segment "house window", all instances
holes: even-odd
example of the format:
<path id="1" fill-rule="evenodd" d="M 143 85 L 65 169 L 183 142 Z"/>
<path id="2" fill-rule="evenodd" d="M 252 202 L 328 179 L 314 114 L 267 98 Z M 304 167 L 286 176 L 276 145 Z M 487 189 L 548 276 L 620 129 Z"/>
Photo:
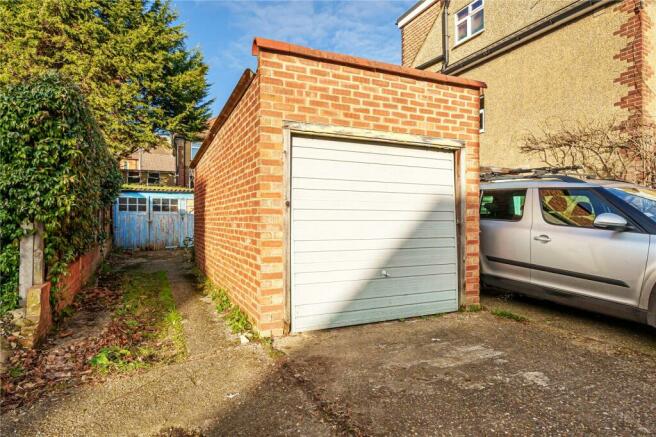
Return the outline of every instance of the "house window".
<path id="1" fill-rule="evenodd" d="M 479 115 L 479 132 L 481 133 L 485 132 L 485 96 L 481 94 L 480 98 Z"/>
<path id="2" fill-rule="evenodd" d="M 148 185 L 159 185 L 160 183 L 160 173 L 158 172 L 149 172 L 148 175 Z"/>
<path id="3" fill-rule="evenodd" d="M 476 35 L 484 30 L 484 0 L 476 0 L 459 11 L 455 14 L 456 40 L 456 44 L 463 42 Z"/>
<path id="4" fill-rule="evenodd" d="M 147 202 L 146 198 L 122 197 L 121 196 L 118 200 L 119 211 L 146 212 Z"/>
<path id="5" fill-rule="evenodd" d="M 192 160 L 195 158 L 196 154 L 200 148 L 202 143 L 203 142 L 192 142 L 191 145 L 191 158 Z"/>
<path id="6" fill-rule="evenodd" d="M 140 179 L 140 175 L 139 171 L 128 171 L 127 174 L 127 183 L 138 184 L 142 181 Z"/>

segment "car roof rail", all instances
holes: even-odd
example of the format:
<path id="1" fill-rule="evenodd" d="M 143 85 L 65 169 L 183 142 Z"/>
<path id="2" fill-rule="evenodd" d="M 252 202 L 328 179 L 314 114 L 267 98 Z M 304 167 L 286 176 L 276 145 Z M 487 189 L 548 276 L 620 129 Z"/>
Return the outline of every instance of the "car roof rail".
<path id="1" fill-rule="evenodd" d="M 536 179 L 555 179 L 562 182 L 581 183 L 585 181 L 581 179 L 589 176 L 576 174 L 576 177 L 566 172 L 576 172 L 582 168 L 579 166 L 567 166 L 555 167 L 547 166 L 545 167 L 502 169 L 494 169 L 481 173 L 480 179 L 485 182 L 507 180 Z"/>

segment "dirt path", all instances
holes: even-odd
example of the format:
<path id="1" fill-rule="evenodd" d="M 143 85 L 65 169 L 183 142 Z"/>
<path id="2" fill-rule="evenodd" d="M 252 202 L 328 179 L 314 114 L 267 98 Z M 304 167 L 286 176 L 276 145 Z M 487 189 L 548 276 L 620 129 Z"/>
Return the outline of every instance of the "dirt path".
<path id="1" fill-rule="evenodd" d="M 268 384 L 277 384 L 268 376 L 277 372 L 279 365 L 257 344 L 242 345 L 227 329 L 210 304 L 195 290 L 191 265 L 185 262 L 181 252 L 156 252 L 127 260 L 126 267 L 151 272 L 166 271 L 177 307 L 183 318 L 183 329 L 189 355 L 183 362 L 155 367 L 144 371 L 113 377 L 101 384 L 77 388 L 73 393 L 39 402 L 26 411 L 10 412 L 4 415 L 0 427 L 0 435 L 153 435 L 157 434 L 196 435 L 246 435 L 275 433 L 325 435 L 332 429 L 321 422 L 321 418 L 300 388 L 286 386 L 280 390 L 267 390 L 267 396 L 262 396 L 262 387 Z M 261 405 L 265 413 L 258 412 L 256 421 L 241 408 L 241 404 Z"/>

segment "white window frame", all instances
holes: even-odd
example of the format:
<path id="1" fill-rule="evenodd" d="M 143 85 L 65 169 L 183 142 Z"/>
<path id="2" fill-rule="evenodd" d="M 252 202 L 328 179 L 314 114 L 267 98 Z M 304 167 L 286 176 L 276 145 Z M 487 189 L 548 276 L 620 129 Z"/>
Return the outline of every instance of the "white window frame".
<path id="1" fill-rule="evenodd" d="M 193 142 L 191 143 L 190 152 L 190 158 L 193 160 L 195 157 L 202 144 L 202 142 Z M 195 147 L 196 151 L 196 155 L 193 151 Z"/>
<path id="2" fill-rule="evenodd" d="M 485 29 L 485 14 L 483 11 L 483 26 L 480 30 L 473 34 L 471 28 L 471 19 L 474 14 L 484 9 L 485 4 L 485 0 L 482 0 L 480 7 L 472 10 L 470 6 L 478 0 L 474 0 L 454 14 L 454 19 L 455 27 L 454 25 L 455 46 L 456 46 L 467 41 L 483 32 Z M 458 25 L 464 22 L 468 23 L 467 24 L 467 36 L 461 39 L 458 39 Z M 466 17 L 459 20 L 458 16 L 463 10 L 468 10 L 468 13 Z"/>
<path id="3" fill-rule="evenodd" d="M 484 133 L 485 131 L 485 95 L 480 95 L 479 100 L 479 133 Z"/>

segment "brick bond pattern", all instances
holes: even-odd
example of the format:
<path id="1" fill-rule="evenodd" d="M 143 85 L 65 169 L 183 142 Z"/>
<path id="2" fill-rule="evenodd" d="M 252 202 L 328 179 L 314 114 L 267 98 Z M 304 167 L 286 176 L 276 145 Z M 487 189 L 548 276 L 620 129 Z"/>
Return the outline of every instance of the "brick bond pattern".
<path id="1" fill-rule="evenodd" d="M 103 249 L 99 245 L 82 255 L 68 265 L 67 270 L 58 280 L 56 296 L 56 305 L 53 312 L 51 305 L 52 284 L 49 280 L 40 285 L 33 286 L 28 291 L 25 316 L 31 323 L 26 325 L 21 329 L 22 343 L 25 347 L 34 347 L 47 335 L 53 324 L 53 315 L 59 314 L 63 309 L 72 303 L 76 295 L 91 278 L 104 258 L 111 248 L 111 241 L 107 241 Z"/>
<path id="2" fill-rule="evenodd" d="M 259 142 L 260 123 L 259 116 L 259 79 L 256 77 L 235 109 L 215 137 L 211 146 L 207 150 L 195 169 L 195 243 L 196 261 L 201 270 L 215 283 L 229 291 L 231 298 L 254 320 L 258 320 L 262 305 L 260 301 L 262 250 L 263 230 L 263 210 L 268 205 L 261 192 L 267 187 L 263 179 L 268 179 L 262 173 L 262 153 Z"/>
<path id="3" fill-rule="evenodd" d="M 466 269 L 465 304 L 477 304 L 479 300 L 478 194 L 479 190 L 478 141 L 479 88 L 475 86 L 464 87 L 433 80 L 424 79 L 367 68 L 367 61 L 360 60 L 365 67 L 358 68 L 328 59 L 314 59 L 259 47 L 259 67 L 255 80 L 211 143 L 196 167 L 196 218 L 195 239 L 197 263 L 212 281 L 226 288 L 231 297 L 247 312 L 260 332 L 265 335 L 281 335 L 284 331 L 284 244 L 283 121 L 295 121 L 464 140 L 466 144 Z M 321 53 L 307 49 L 309 54 Z"/>
<path id="4" fill-rule="evenodd" d="M 58 284 L 57 303 L 55 310 L 58 313 L 73 302 L 75 296 L 89 280 L 95 272 L 107 253 L 109 253 L 110 246 L 108 243 L 102 251 L 100 246 L 99 246 L 80 256 L 68 266 L 66 274 L 60 280 Z"/>
<path id="5" fill-rule="evenodd" d="M 627 63 L 626 69 L 614 82 L 628 86 L 628 93 L 614 104 L 629 111 L 628 123 L 643 123 L 649 99 L 653 98 L 654 91 L 649 89 L 647 83 L 655 75 L 654 68 L 655 61 L 649 56 L 654 56 L 653 38 L 654 24 L 646 12 L 646 7 L 656 7 L 653 0 L 625 0 L 616 7 L 616 11 L 627 15 L 627 21 L 613 34 L 627 39 L 627 44 L 614 58 Z"/>

